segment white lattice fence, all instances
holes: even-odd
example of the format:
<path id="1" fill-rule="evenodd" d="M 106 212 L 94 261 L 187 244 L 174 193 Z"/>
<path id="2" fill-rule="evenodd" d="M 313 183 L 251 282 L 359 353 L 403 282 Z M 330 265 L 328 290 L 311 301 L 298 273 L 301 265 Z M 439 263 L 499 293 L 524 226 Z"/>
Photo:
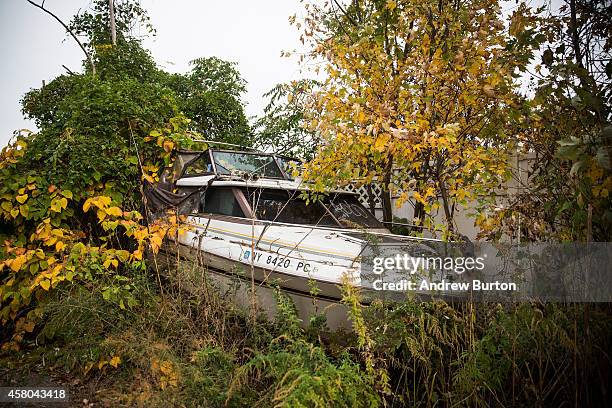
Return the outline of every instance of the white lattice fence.
<path id="1" fill-rule="evenodd" d="M 369 208 L 369 198 L 366 186 L 357 187 L 354 185 L 347 186 L 347 190 L 354 192 L 357 192 L 359 201 L 367 208 Z M 374 203 L 376 209 L 382 209 L 382 201 L 381 196 L 382 188 L 377 184 L 372 184 L 372 190 L 374 197 Z"/>

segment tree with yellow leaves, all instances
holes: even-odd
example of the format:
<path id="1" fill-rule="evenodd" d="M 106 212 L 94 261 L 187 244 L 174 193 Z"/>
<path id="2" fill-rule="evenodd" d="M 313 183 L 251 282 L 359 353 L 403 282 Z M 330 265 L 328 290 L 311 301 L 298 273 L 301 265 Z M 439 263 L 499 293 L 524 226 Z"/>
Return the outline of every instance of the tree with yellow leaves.
<path id="1" fill-rule="evenodd" d="M 366 185 L 375 181 L 383 185 L 384 221 L 392 221 L 390 194 L 400 194 L 399 205 L 412 197 L 415 201 L 415 220 L 430 224 L 433 211 L 443 210 L 448 230 L 452 232 L 455 207 L 470 200 L 485 200 L 508 176 L 509 157 L 514 147 L 513 138 L 508 137 L 513 115 L 511 111 L 521 106 L 522 99 L 517 92 L 519 76 L 529 62 L 533 51 L 544 38 L 535 28 L 538 20 L 525 5 L 520 5 L 505 24 L 498 0 L 448 1 L 444 0 L 354 1 L 344 5 L 334 0 L 319 5 L 307 4 L 303 22 L 295 22 L 303 31 L 302 39 L 312 46 L 311 57 L 322 61 L 327 78 L 306 114 L 308 129 L 319 132 L 324 142 L 315 159 L 306 165 L 304 175 L 316 191 L 353 182 Z"/>

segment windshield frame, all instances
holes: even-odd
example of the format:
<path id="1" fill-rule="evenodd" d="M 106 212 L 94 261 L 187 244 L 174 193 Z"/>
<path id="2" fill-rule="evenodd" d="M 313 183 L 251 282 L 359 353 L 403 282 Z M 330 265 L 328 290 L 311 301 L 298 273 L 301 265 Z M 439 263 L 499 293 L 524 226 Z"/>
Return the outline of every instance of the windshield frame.
<path id="1" fill-rule="evenodd" d="M 285 169 L 282 163 L 284 162 L 288 164 L 292 162 L 298 163 L 297 164 L 298 169 L 303 163 L 302 160 L 298 159 L 294 157 L 282 155 L 274 155 L 275 160 L 276 160 L 279 167 L 287 180 L 294 181 L 295 179 L 292 174 Z"/>
<path id="2" fill-rule="evenodd" d="M 301 160 L 295 158 L 290 156 L 280 155 L 273 153 L 266 153 L 255 151 L 246 151 L 226 149 L 218 149 L 210 148 L 200 152 L 190 151 L 179 152 L 179 154 L 187 154 L 195 156 L 184 162 L 178 170 L 173 179 L 176 180 L 183 178 L 197 177 L 210 175 L 231 176 L 231 174 L 223 173 L 219 172 L 218 164 L 215 160 L 214 153 L 218 152 L 223 153 L 228 153 L 246 155 L 253 155 L 265 157 L 269 157 L 278 171 L 279 177 L 257 174 L 258 178 L 264 178 L 278 180 L 286 180 L 293 181 L 294 179 L 291 174 L 286 171 L 281 164 L 282 161 L 301 163 Z M 192 164 L 207 156 L 212 166 L 211 172 L 203 172 L 191 174 L 187 174 L 187 171 Z M 175 157 L 175 166 L 179 159 Z M 271 165 L 268 162 L 266 166 Z"/>
<path id="3" fill-rule="evenodd" d="M 225 153 L 241 155 L 249 155 L 253 156 L 266 157 L 271 161 L 260 168 L 264 168 L 272 164 L 276 169 L 279 175 L 278 177 L 274 176 L 270 176 L 265 174 L 254 173 L 260 178 L 277 179 L 283 180 L 287 178 L 286 177 L 284 172 L 278 162 L 275 155 L 267 153 L 238 151 L 234 150 L 209 149 L 210 155 L 212 162 L 214 172 L 218 175 L 232 175 L 225 173 L 220 173 L 217 167 L 218 164 L 215 157 L 215 153 Z M 245 171 L 245 173 L 251 174 L 249 173 Z"/>

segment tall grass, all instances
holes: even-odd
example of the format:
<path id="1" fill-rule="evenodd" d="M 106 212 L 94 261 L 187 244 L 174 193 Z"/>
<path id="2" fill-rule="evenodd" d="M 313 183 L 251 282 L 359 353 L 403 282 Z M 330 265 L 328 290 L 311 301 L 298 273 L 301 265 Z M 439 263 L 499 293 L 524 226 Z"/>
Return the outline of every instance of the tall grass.
<path id="1" fill-rule="evenodd" d="M 304 328 L 290 299 L 276 291 L 276 318 L 271 321 L 237 307 L 230 300 L 237 287 L 216 288 L 204 267 L 175 260 L 158 263 L 161 277 L 154 271 L 135 277 L 138 306 L 124 310 L 102 296 L 104 283 L 86 288 L 77 285 L 67 286 L 45 305 L 45 324 L 27 339 L 29 346 L 19 353 L 3 353 L 1 363 L 19 362 L 26 368 L 41 370 L 41 366 L 94 385 L 98 392 L 95 397 L 113 406 L 235 406 L 324 407 L 345 406 L 432 407 L 483 406 L 516 407 L 601 406 L 609 395 L 612 340 L 612 321 L 609 305 L 589 306 L 587 314 L 584 305 L 536 304 L 505 305 L 483 304 L 450 305 L 443 302 L 410 300 L 393 304 L 378 302 L 363 307 L 358 290 L 348 285 L 343 286 L 344 302 L 353 325 L 352 332 L 335 333 L 326 328 L 323 315 L 315 316 Z M 117 368 L 108 363 L 114 355 L 121 358 Z"/>

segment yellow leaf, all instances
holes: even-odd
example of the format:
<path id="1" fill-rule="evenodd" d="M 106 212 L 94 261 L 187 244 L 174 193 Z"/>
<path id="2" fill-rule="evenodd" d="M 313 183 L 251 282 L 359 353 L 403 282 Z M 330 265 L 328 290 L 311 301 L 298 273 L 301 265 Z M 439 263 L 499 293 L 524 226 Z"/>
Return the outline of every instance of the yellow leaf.
<path id="1" fill-rule="evenodd" d="M 23 217 L 27 217 L 29 209 L 29 207 L 28 206 L 24 204 L 19 207 L 19 211 Z"/>
<path id="2" fill-rule="evenodd" d="M 163 361 L 160 366 L 160 371 L 164 374 L 168 375 L 173 373 L 172 363 L 169 361 Z"/>
<path id="3" fill-rule="evenodd" d="M 120 208 L 115 206 L 106 209 L 106 213 L 109 215 L 119 217 L 123 214 Z"/>
<path id="4" fill-rule="evenodd" d="M 40 285 L 44 290 L 48 291 L 50 287 L 50 281 L 47 279 L 40 281 Z"/>
<path id="5" fill-rule="evenodd" d="M 174 145 L 173 141 L 167 140 L 163 142 L 163 148 L 165 152 L 169 152 L 173 149 Z"/>
<path id="6" fill-rule="evenodd" d="M 92 199 L 90 198 L 86 200 L 83 206 L 83 211 L 86 212 L 88 211 L 91 205 L 92 201 Z"/>
<path id="7" fill-rule="evenodd" d="M 425 200 L 424 199 L 419 192 L 413 192 L 413 195 L 415 199 L 416 200 L 424 204 L 425 204 Z"/>
<path id="8" fill-rule="evenodd" d="M 53 269 L 51 276 L 56 276 L 60 273 L 63 268 L 63 264 L 57 264 Z"/>
<path id="9" fill-rule="evenodd" d="M 56 251 L 58 252 L 62 251 L 65 247 L 66 246 L 64 242 L 58 241 L 55 246 Z"/>
<path id="10" fill-rule="evenodd" d="M 12 206 L 11 202 L 7 201 L 3 201 L 1 205 L 1 208 L 8 212 L 10 212 L 12 210 Z"/>
<path id="11" fill-rule="evenodd" d="M 164 239 L 160 236 L 158 235 L 154 235 L 150 238 L 151 246 L 155 253 L 157 253 L 157 250 L 161 247 L 163 240 Z"/>
<path id="12" fill-rule="evenodd" d="M 10 265 L 11 269 L 15 272 L 19 271 L 24 263 L 26 262 L 26 257 L 23 255 L 21 255 L 12 260 L 12 261 Z"/>
<path id="13" fill-rule="evenodd" d="M 27 217 L 29 212 L 29 208 L 27 204 L 24 204 L 19 207 L 20 214 L 24 217 Z"/>
<path id="14" fill-rule="evenodd" d="M 18 195 L 16 198 L 17 201 L 21 204 L 23 204 L 28 199 L 28 195 L 26 194 L 22 195 Z"/>
<path id="15" fill-rule="evenodd" d="M 110 361 L 110 365 L 115 368 L 119 367 L 118 366 L 121 362 L 121 358 L 118 356 L 114 356 Z"/>
<path id="16" fill-rule="evenodd" d="M 62 210 L 61 201 L 57 199 L 53 199 L 55 200 L 52 200 L 51 205 L 50 207 L 51 211 L 59 213 Z"/>
<path id="17" fill-rule="evenodd" d="M 117 250 L 116 253 L 117 257 L 123 262 L 125 262 L 128 260 L 129 256 L 129 252 L 126 250 Z"/>
<path id="18" fill-rule="evenodd" d="M 107 214 L 106 214 L 105 210 L 101 209 L 98 209 L 97 214 L 99 221 L 103 221 L 105 218 Z"/>
<path id="19" fill-rule="evenodd" d="M 387 145 L 387 141 L 383 138 L 380 137 L 376 139 L 375 144 L 375 150 L 382 152 L 386 150 Z"/>
<path id="20" fill-rule="evenodd" d="M 142 252 L 139 250 L 135 250 L 132 255 L 134 259 L 141 260 L 142 260 Z"/>

